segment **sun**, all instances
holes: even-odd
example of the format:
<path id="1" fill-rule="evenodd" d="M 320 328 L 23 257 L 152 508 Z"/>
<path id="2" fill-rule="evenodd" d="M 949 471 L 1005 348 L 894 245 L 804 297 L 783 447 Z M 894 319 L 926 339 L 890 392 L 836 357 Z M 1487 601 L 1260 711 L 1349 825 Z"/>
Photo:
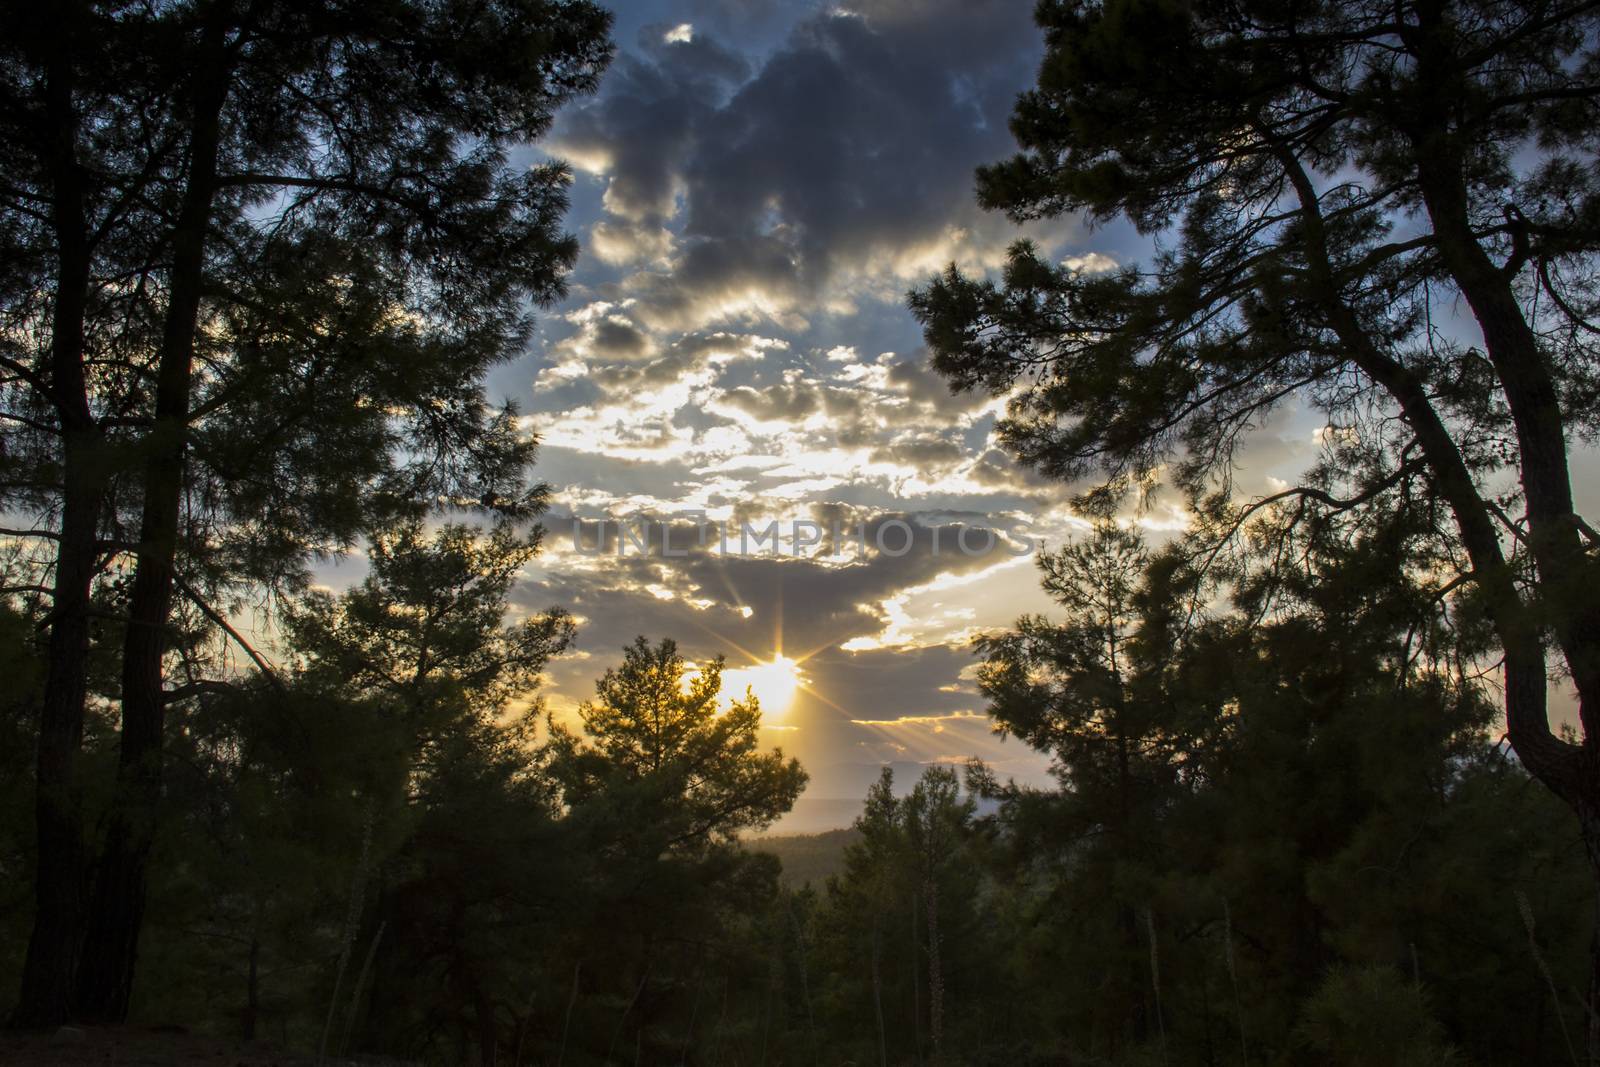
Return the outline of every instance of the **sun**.
<path id="1" fill-rule="evenodd" d="M 730 701 L 743 697 L 747 687 L 755 696 L 764 715 L 780 715 L 789 709 L 802 682 L 800 665 L 795 661 L 777 652 L 771 661 L 745 667 L 726 669 L 723 674 L 723 696 Z"/>

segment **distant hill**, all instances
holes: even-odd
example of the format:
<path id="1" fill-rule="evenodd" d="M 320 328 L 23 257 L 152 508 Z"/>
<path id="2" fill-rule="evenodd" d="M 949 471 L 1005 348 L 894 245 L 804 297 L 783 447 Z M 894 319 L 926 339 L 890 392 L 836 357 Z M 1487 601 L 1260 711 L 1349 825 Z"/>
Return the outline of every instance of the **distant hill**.
<path id="1" fill-rule="evenodd" d="M 842 828 L 814 834 L 772 835 L 747 840 L 746 844 L 751 850 L 775 854 L 783 864 L 782 881 L 786 886 L 797 887 L 809 883 L 820 889 L 829 876 L 843 872 L 845 847 L 860 838 L 860 832 L 852 828 Z"/>
<path id="2" fill-rule="evenodd" d="M 809 835 L 849 827 L 862 810 L 866 787 L 862 787 L 854 798 L 822 796 L 814 787 L 796 801 L 794 807 L 767 830 L 751 836 L 757 837 Z"/>

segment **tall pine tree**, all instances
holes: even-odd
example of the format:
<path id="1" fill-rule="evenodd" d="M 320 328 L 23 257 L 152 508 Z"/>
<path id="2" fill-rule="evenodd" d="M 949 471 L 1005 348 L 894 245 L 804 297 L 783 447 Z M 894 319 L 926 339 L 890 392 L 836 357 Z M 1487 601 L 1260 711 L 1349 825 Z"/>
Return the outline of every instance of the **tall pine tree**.
<path id="1" fill-rule="evenodd" d="M 1048 0 L 1037 9 L 1048 47 L 1036 87 L 1020 97 L 1011 123 L 1023 153 L 980 172 L 979 200 L 1021 221 L 1079 211 L 1094 221 L 1123 217 L 1159 242 L 1151 264 L 1097 276 L 1047 262 L 1029 245 L 1015 247 L 1000 285 L 949 272 L 912 295 L 938 368 L 959 388 L 1017 389 L 1001 433 L 1024 460 L 1063 479 L 1100 472 L 1102 501 L 1149 480 L 1165 464 L 1206 511 L 1227 514 L 1230 463 L 1241 438 L 1290 397 L 1327 412 L 1334 438 L 1361 438 L 1372 461 L 1287 491 L 1310 510 L 1337 511 L 1407 493 L 1429 497 L 1452 518 L 1458 574 L 1482 595 L 1504 654 L 1504 715 L 1519 759 L 1576 813 L 1600 879 L 1600 538 L 1575 510 L 1568 445 L 1596 431 L 1595 252 L 1600 249 L 1600 177 L 1593 164 L 1593 131 L 1600 116 L 1600 15 L 1585 3 L 1457 0 L 1354 4 Z M 1577 694 L 1581 738 L 1559 737 L 1547 709 L 1547 647 L 1556 650 Z M 1600 939 L 1596 942 L 1590 1006 L 1600 1009 Z"/>
<path id="2" fill-rule="evenodd" d="M 542 135 L 562 101 L 592 88 L 609 55 L 608 15 L 585 0 L 304 5 L 200 1 L 157 5 L 18 5 L 0 62 L 6 165 L 4 216 L 6 506 L 35 516 L 41 568 L 53 572 L 49 659 L 38 746 L 37 912 L 16 1021 L 45 1026 L 67 1015 L 116 1020 L 126 1014 L 144 899 L 145 866 L 157 817 L 174 596 L 205 602 L 243 582 L 293 583 L 310 552 L 345 547 L 365 523 L 441 504 L 526 517 L 539 503 L 524 474 L 531 452 L 511 410 L 490 406 L 480 388 L 484 370 L 519 351 L 530 303 L 553 299 L 576 248 L 559 230 L 567 174 L 560 165 L 512 168 L 507 149 Z M 92 596 L 108 558 L 135 560 L 121 634 L 121 756 L 115 804 L 84 901 L 86 846 L 77 796 Z"/>

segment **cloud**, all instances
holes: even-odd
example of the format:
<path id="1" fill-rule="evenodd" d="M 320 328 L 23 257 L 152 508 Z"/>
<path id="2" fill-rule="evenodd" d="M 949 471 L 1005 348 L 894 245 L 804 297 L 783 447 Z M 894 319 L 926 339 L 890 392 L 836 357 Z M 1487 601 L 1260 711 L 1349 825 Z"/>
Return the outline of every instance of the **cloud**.
<path id="1" fill-rule="evenodd" d="M 730 389 L 722 394 L 720 401 L 764 420 L 797 421 L 817 411 L 820 406 L 819 391 L 803 382 L 770 387 L 759 391 L 747 386 Z"/>
<path id="2" fill-rule="evenodd" d="M 964 459 L 965 451 L 961 444 L 947 436 L 935 434 L 897 436 L 891 443 L 872 450 L 872 457 L 877 460 L 905 465 L 921 470 L 953 467 Z"/>
<path id="3" fill-rule="evenodd" d="M 564 112 L 549 141 L 553 152 L 576 160 L 581 168 L 602 173 L 607 179 L 603 202 L 606 214 L 625 222 L 659 224 L 676 214 L 676 188 L 686 155 L 694 145 L 697 125 L 719 106 L 731 88 L 749 77 L 748 61 L 707 36 L 682 38 L 670 28 L 646 27 L 640 34 L 637 50 L 621 54 L 608 72 L 601 95 L 587 105 Z"/>
<path id="4" fill-rule="evenodd" d="M 975 574 L 1011 559 L 1004 542 L 962 534 L 964 524 L 936 515 L 878 513 L 864 516 L 838 511 L 815 520 L 820 528 L 798 531 L 813 542 L 796 556 L 794 519 L 706 527 L 668 515 L 647 524 L 556 516 L 548 521 L 551 531 L 541 565 L 542 600 L 553 596 L 589 618 L 583 637 L 584 647 L 609 647 L 640 633 L 642 609 L 671 627 L 665 633 L 713 633 L 730 647 L 741 646 L 770 651 L 779 632 L 785 648 L 813 652 L 879 633 L 892 622 L 882 604 L 910 590 Z M 640 609 L 642 592 L 660 602 Z M 832 538 L 837 520 L 840 537 Z"/>
<path id="5" fill-rule="evenodd" d="M 654 350 L 649 338 L 626 320 L 618 318 L 608 318 L 597 323 L 592 327 L 591 349 L 596 355 L 617 359 L 634 359 L 649 355 Z"/>
<path id="6" fill-rule="evenodd" d="M 1068 270 L 1080 273 L 1093 274 L 1104 273 L 1116 270 L 1118 265 L 1115 259 L 1107 255 L 1097 252 L 1090 252 L 1085 254 L 1068 256 L 1062 260 L 1062 266 Z"/>
<path id="7" fill-rule="evenodd" d="M 604 177 L 603 217 L 591 228 L 592 250 L 606 264 L 647 266 L 614 282 L 617 291 L 638 300 L 640 321 L 664 330 L 695 329 L 712 323 L 772 323 L 803 330 L 817 312 L 848 313 L 862 297 L 899 302 L 906 285 L 951 260 L 994 263 L 1016 233 L 1003 219 L 979 212 L 972 197 L 972 167 L 1013 151 L 1005 123 L 1016 93 L 1027 85 L 1041 49 L 1026 6 L 1006 2 L 861 3 L 814 11 L 798 20 L 762 63 L 739 55 L 694 21 L 646 26 L 635 48 L 621 56 L 595 100 L 562 116 L 552 147 Z M 737 23 L 720 4 L 710 4 L 712 22 Z"/>
<path id="8" fill-rule="evenodd" d="M 549 548 L 517 595 L 530 606 L 562 602 L 582 618 L 578 657 L 551 667 L 553 704 L 571 707 L 634 635 L 673 636 L 694 659 L 724 652 L 734 665 L 781 649 L 805 660 L 808 682 L 780 738 L 815 772 L 814 793 L 858 797 L 882 758 L 913 768 L 972 755 L 1013 763 L 1029 756 L 994 739 L 964 673 L 972 664 L 967 638 L 1041 596 L 1031 567 L 1004 554 L 1026 532 L 1061 529 L 1060 490 L 1017 468 L 993 443 L 994 400 L 953 395 L 929 367 L 904 301 L 906 289 L 952 260 L 976 269 L 998 264 L 1017 231 L 1000 216 L 979 212 L 972 194 L 973 168 L 1015 151 L 1005 125 L 1016 93 L 1030 82 L 1042 49 L 1026 5 L 996 0 L 853 0 L 803 7 L 774 0 L 660 0 L 618 58 L 597 96 L 560 116 L 551 150 L 577 165 L 572 224 L 587 238 L 567 306 L 543 327 L 525 424 L 546 442 L 538 474 L 555 488 Z M 755 524 L 808 518 L 823 525 L 820 542 L 745 556 L 702 545 L 684 510 Z M 616 530 L 602 531 L 596 520 L 634 513 L 667 519 L 666 541 L 618 555 Z M 1005 538 L 988 559 L 961 554 L 957 538 L 980 522 L 996 524 Z M 1030 231 L 1056 257 L 1079 232 L 1070 221 Z M 603 556 L 572 548 L 573 518 L 584 544 L 603 547 Z M 867 551 L 845 531 L 864 523 Z"/>
<path id="9" fill-rule="evenodd" d="M 624 220 L 600 220 L 591 227 L 588 248 L 603 262 L 613 265 L 631 265 L 641 261 L 662 262 L 668 259 L 675 247 L 673 234 L 663 225 L 648 223 L 635 223 Z"/>

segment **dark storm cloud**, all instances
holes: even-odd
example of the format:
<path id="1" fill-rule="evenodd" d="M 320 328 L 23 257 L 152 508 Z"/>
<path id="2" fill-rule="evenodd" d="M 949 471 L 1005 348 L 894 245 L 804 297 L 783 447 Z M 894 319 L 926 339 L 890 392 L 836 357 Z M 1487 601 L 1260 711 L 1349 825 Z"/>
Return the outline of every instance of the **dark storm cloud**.
<path id="1" fill-rule="evenodd" d="M 1015 94 L 1030 81 L 1039 49 L 1028 5 L 1014 2 L 888 2 L 872 0 L 816 12 L 802 19 L 758 69 L 701 31 L 686 40 L 662 26 L 643 30 L 638 48 L 618 62 L 596 102 L 567 116 L 556 138 L 562 152 L 606 161 L 604 240 L 609 248 L 631 226 L 641 246 L 655 240 L 665 222 L 677 219 L 679 248 L 670 270 L 642 271 L 626 280 L 625 290 L 641 301 L 640 318 L 663 328 L 691 325 L 755 294 L 796 306 L 835 276 L 940 240 L 954 226 L 1003 231 L 1004 223 L 978 213 L 972 198 L 972 167 L 1013 150 L 1004 124 Z"/>
<path id="2" fill-rule="evenodd" d="M 688 234 L 721 239 L 764 230 L 768 219 L 799 227 L 792 241 L 806 269 L 823 270 L 840 256 L 941 229 L 955 217 L 971 215 L 971 161 L 1001 156 L 1011 146 L 1003 124 L 1014 94 L 1029 76 L 1033 32 L 1025 5 L 975 4 L 965 1 L 922 5 L 918 19 L 826 14 L 801 24 L 785 47 L 711 119 L 701 149 L 690 158 Z M 928 45 L 934 41 L 962 42 L 958 54 L 944 55 Z"/>
<path id="3" fill-rule="evenodd" d="M 606 319 L 596 324 L 591 342 L 592 350 L 599 355 L 616 359 L 633 359 L 647 354 L 651 347 L 648 338 L 629 322 L 615 319 Z"/>
<path id="4" fill-rule="evenodd" d="M 726 97 L 731 87 L 749 77 L 746 60 L 706 37 L 688 41 L 666 42 L 664 25 L 642 30 L 636 50 L 624 52 L 608 72 L 602 93 L 591 105 L 565 113 L 556 140 L 561 149 L 583 159 L 603 160 L 608 178 L 605 206 L 609 213 L 633 222 L 661 221 L 672 214 L 677 172 L 694 144 L 695 131 Z"/>
<path id="5" fill-rule="evenodd" d="M 756 39 L 773 35 L 794 19 L 795 0 L 688 0 L 687 9 L 697 24 L 706 23 L 719 32 L 745 40 Z"/>

